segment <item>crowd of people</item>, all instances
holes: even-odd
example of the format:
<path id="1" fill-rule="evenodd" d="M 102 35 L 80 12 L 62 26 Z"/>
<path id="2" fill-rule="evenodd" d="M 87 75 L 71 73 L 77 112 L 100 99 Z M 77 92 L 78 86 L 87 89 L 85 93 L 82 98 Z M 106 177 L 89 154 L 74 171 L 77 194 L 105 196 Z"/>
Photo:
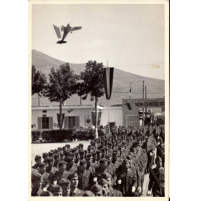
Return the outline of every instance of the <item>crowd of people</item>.
<path id="1" fill-rule="evenodd" d="M 50 151 L 41 156 L 37 155 L 35 157 L 35 163 L 32 167 L 31 171 L 31 181 L 32 187 L 31 196 L 85 196 L 124 197 L 139 197 L 143 195 L 143 186 L 145 174 L 149 173 L 149 182 L 147 194 L 149 196 L 160 197 L 165 197 L 164 185 L 165 181 L 165 171 L 164 167 L 165 157 L 164 158 L 165 150 L 165 139 L 164 126 L 151 124 L 142 128 L 130 127 L 126 129 L 122 127 L 116 128 L 113 129 L 111 134 L 102 136 L 97 139 L 92 140 L 86 150 L 81 142 L 77 147 L 71 148 L 69 144 Z"/>

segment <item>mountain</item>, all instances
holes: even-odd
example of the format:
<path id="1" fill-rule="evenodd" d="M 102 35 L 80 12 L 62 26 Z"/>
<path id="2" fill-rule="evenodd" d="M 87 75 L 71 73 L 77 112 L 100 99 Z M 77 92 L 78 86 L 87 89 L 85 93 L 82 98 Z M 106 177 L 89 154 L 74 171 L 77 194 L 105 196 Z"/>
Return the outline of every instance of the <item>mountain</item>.
<path id="1" fill-rule="evenodd" d="M 113 87 L 112 91 L 111 100 L 109 100 L 109 105 L 122 104 L 122 99 L 129 98 L 130 83 L 131 81 L 131 85 L 132 93 L 131 98 L 142 98 L 143 96 L 142 92 L 143 80 L 146 87 L 147 87 L 146 92 L 147 90 L 147 98 L 163 98 L 165 94 L 164 88 L 165 86 L 165 81 L 160 79 L 155 79 L 141 76 L 123 71 L 119 69 L 115 68 L 114 73 Z M 46 74 L 47 78 L 52 67 L 58 68 L 62 64 L 67 61 L 62 61 L 58 60 L 36 50 L 32 50 L 32 63 L 36 68 L 38 70 Z M 85 68 L 85 64 L 74 64 L 69 62 L 70 66 L 76 74 L 80 74 Z M 77 95 L 73 95 L 71 98 L 66 101 L 66 105 L 80 105 L 80 99 Z M 57 105 L 59 104 L 56 102 L 51 102 L 46 98 L 40 98 L 40 106 Z M 32 106 L 38 106 L 38 96 L 35 94 L 32 98 Z M 99 103 L 100 103 L 104 106 L 108 106 L 108 102 L 104 96 L 99 99 Z M 90 102 L 90 98 L 88 96 L 87 100 L 82 100 L 82 105 L 90 105 L 94 102 Z"/>

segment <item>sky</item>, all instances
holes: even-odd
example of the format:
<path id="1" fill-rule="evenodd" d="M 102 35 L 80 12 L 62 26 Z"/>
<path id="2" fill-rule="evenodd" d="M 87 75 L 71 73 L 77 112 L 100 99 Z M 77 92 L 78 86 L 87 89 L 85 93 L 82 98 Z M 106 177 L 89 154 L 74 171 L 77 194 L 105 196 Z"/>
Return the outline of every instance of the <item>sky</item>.
<path id="1" fill-rule="evenodd" d="M 165 51 L 164 40 L 165 27 L 164 18 L 164 5 L 158 4 L 145 5 L 137 4 L 126 5 L 124 4 L 117 5 L 113 4 L 87 5 L 65 5 L 35 4 L 32 8 L 32 48 L 48 55 L 54 58 L 71 63 L 85 63 L 89 60 L 95 60 L 98 62 L 102 62 L 106 67 L 108 62 L 108 66 L 123 70 L 135 74 L 158 79 L 165 79 L 165 63 L 164 55 Z M 68 34 L 66 38 L 67 43 L 61 45 L 56 43 L 58 40 L 52 24 L 61 27 L 62 25 L 66 26 L 69 22 L 71 26 L 82 26 L 82 29 Z"/>

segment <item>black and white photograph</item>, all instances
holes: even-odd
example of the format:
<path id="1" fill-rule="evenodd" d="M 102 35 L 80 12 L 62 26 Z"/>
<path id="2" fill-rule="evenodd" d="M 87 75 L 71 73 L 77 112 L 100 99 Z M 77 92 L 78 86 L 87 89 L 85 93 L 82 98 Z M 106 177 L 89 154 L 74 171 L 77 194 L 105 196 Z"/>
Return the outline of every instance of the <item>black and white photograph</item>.
<path id="1" fill-rule="evenodd" d="M 29 1 L 29 56 L 29 64 L 31 95 L 30 99 L 29 152 L 29 193 L 30 201 L 34 197 L 49 196 L 54 197 L 145 197 L 143 198 L 161 197 L 161 200 L 169 200 L 169 156 L 170 138 L 169 123 L 169 1 L 165 0 L 157 1 L 117 1 L 108 3 L 104 1 L 95 3 L 90 1 L 86 3 L 63 1 L 58 2 L 44 1 Z"/>

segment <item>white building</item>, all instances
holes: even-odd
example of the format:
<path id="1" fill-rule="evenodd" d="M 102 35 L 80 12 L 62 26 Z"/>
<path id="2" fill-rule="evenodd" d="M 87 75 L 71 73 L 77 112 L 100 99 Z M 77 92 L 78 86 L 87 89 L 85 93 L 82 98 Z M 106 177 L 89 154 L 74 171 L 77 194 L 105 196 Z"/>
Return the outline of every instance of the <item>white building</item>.
<path id="1" fill-rule="evenodd" d="M 73 127 L 79 128 L 80 127 L 87 128 L 88 126 L 92 126 L 92 113 L 94 110 L 94 106 L 92 105 L 79 105 L 75 106 L 63 106 L 62 108 L 62 112 L 65 116 L 64 117 L 63 128 L 67 129 Z M 49 106 L 51 107 L 45 106 L 47 107 L 41 106 L 43 107 L 32 107 L 32 130 L 51 130 L 60 129 L 57 127 L 58 123 L 57 118 L 57 114 L 59 114 L 59 106 Z M 98 106 L 98 113 L 101 112 L 101 118 L 100 125 L 106 126 L 108 123 L 108 118 L 111 126 L 115 125 L 119 126 L 123 125 L 123 117 L 122 106 L 118 107 L 109 107 L 109 117 L 108 114 L 108 107 Z"/>

